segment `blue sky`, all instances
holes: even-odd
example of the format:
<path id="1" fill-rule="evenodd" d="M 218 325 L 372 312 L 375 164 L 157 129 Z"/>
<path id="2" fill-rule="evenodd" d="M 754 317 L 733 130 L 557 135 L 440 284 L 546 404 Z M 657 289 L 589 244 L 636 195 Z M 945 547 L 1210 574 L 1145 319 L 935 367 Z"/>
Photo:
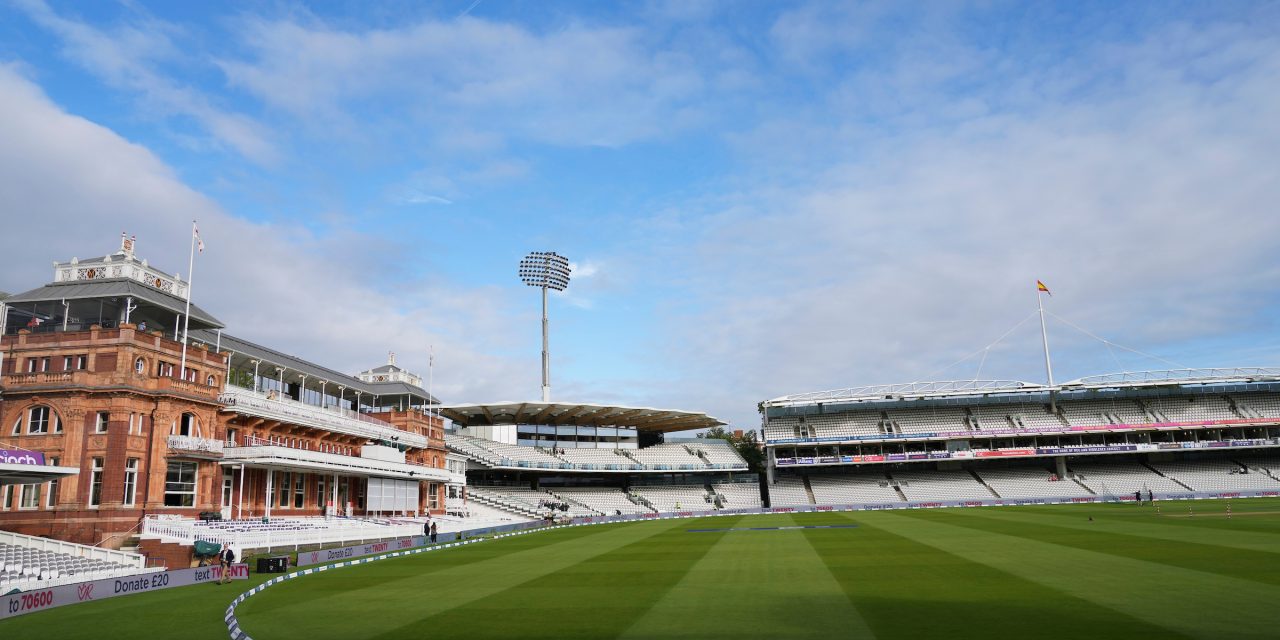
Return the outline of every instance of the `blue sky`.
<path id="1" fill-rule="evenodd" d="M 987 352 L 982 349 L 1034 310 L 1034 279 L 1050 283 L 1054 315 L 1166 362 L 1107 347 L 1055 318 L 1049 321 L 1059 380 L 1120 369 L 1280 364 L 1275 314 L 1280 283 L 1280 162 L 1280 9 L 1269 3 L 482 2 L 70 3 L 15 0 L 0 8 L 0 208 L 6 224 L 0 290 L 21 291 L 49 280 L 48 260 L 97 255 L 128 229 L 152 263 L 181 271 L 189 220 L 198 217 L 209 248 L 197 267 L 196 296 L 236 333 L 351 372 L 380 363 L 389 349 L 420 372 L 435 344 L 437 393 L 448 402 L 530 398 L 538 394 L 538 294 L 516 282 L 515 263 L 530 250 L 559 250 L 579 268 L 569 291 L 552 302 L 554 397 L 704 410 L 744 427 L 756 424 L 755 402 L 788 393 L 884 382 L 947 378 L 1043 379 L 1036 322 L 1028 322 Z"/>

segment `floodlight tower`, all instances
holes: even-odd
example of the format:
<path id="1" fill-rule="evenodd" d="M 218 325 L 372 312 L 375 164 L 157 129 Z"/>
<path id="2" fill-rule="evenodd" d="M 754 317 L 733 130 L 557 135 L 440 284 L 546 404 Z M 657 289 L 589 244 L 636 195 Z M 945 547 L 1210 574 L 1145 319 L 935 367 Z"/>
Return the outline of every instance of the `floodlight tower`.
<path id="1" fill-rule="evenodd" d="M 548 288 L 563 292 L 569 284 L 570 270 L 567 258 L 554 252 L 532 252 L 519 262 L 519 277 L 525 285 L 542 288 L 542 402 L 550 402 L 548 322 L 547 309 L 547 296 Z"/>

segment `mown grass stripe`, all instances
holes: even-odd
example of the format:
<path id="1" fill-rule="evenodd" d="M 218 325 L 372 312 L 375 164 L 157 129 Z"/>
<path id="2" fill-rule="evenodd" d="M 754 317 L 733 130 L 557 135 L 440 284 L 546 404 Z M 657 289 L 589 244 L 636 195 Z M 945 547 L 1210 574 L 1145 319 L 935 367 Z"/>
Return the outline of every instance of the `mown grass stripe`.
<path id="1" fill-rule="evenodd" d="M 858 522 L 860 532 L 852 538 L 810 532 L 805 535 L 827 564 L 846 597 L 857 607 L 874 633 L 881 638 L 1034 638 L 1038 640 L 1162 637 L 1178 638 L 1163 628 L 1061 592 L 1042 584 L 891 532 L 878 526 L 879 514 L 848 514 L 833 515 Z"/>
<path id="2" fill-rule="evenodd" d="M 628 638 L 738 638 L 749 637 L 808 638 L 875 638 L 855 607 L 843 597 L 825 562 L 809 544 L 802 530 L 783 530 L 774 532 L 730 532 L 722 536 L 712 549 L 688 571 L 687 575 L 621 637 Z M 741 525 L 748 526 L 762 521 L 779 525 L 778 516 L 748 517 Z M 781 516 L 793 525 L 791 516 Z"/>
<path id="3" fill-rule="evenodd" d="M 1131 533 L 1061 526 L 1036 520 L 1010 520 L 991 515 L 988 509 L 962 509 L 944 516 L 949 524 L 1025 538 L 1132 559 L 1141 560 L 1279 586 L 1280 575 L 1270 568 L 1277 558 L 1271 553 L 1225 547 L 1202 541 L 1195 543 L 1159 540 Z M 915 512 L 907 516 L 938 521 L 938 513 Z"/>
<path id="4" fill-rule="evenodd" d="M 504 544 L 475 545 L 476 552 L 488 548 L 485 554 L 470 554 L 471 548 L 457 550 L 441 556 L 460 558 L 459 563 L 439 571 L 424 571 L 435 558 L 430 554 L 397 561 L 377 563 L 308 578 L 266 591 L 242 604 L 239 616 L 241 624 L 251 636 L 265 638 L 315 638 L 319 637 L 374 638 L 439 613 L 496 594 L 512 586 L 535 579 L 683 524 L 678 520 L 665 520 L 634 526 L 610 526 L 560 530 L 568 534 L 552 544 L 527 543 L 532 546 L 516 551 Z M 336 612 L 336 615 L 319 615 L 315 612 Z M 543 538 L 546 534 L 522 538 Z"/>
<path id="5" fill-rule="evenodd" d="M 1172 518 L 1149 512 L 1143 517 L 1096 517 L 1092 522 L 1088 519 L 1092 514 L 1058 512 L 1024 513 L 1002 509 L 984 509 L 961 509 L 959 513 L 1010 522 L 1038 523 L 1057 527 L 1131 535 L 1160 540 L 1193 544 L 1209 544 L 1217 547 L 1280 554 L 1280 532 L 1262 532 L 1254 530 L 1238 530 L 1227 527 L 1220 528 L 1220 532 L 1207 539 L 1204 531 L 1181 526 Z"/>
<path id="6" fill-rule="evenodd" d="M 1280 596 L 1280 588 L 1251 581 L 1066 546 L 1042 541 L 882 511 L 876 521 L 876 526 L 927 545 L 1053 588 L 1090 602 L 1134 616 L 1174 632 L 1198 638 L 1273 638 L 1279 619 L 1273 604 Z"/>
<path id="7" fill-rule="evenodd" d="M 592 638 L 615 637 L 642 616 L 696 565 L 724 534 L 696 536 L 688 535 L 682 527 L 676 527 L 491 595 L 418 621 L 385 634 L 386 638 L 414 638 L 438 635 L 441 629 L 467 628 L 467 638 Z M 737 518 L 725 518 L 728 523 Z M 517 610 L 522 615 L 510 615 Z"/>

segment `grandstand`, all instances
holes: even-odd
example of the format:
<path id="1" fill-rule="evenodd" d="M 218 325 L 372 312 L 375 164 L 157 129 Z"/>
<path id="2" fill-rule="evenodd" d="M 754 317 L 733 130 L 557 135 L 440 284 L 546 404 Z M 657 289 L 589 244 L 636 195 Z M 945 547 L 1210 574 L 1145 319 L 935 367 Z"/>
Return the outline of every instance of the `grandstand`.
<path id="1" fill-rule="evenodd" d="M 658 512 L 707 511 L 715 510 L 715 494 L 709 491 L 705 485 L 659 485 L 633 487 L 631 492 Z"/>
<path id="2" fill-rule="evenodd" d="M 611 488 L 589 487 L 565 487 L 548 490 L 555 496 L 560 499 L 577 503 L 586 507 L 601 515 L 624 514 L 634 514 L 653 513 L 652 509 L 620 490 Z"/>
<path id="3" fill-rule="evenodd" d="M 1244 491 L 1260 495 L 1280 489 L 1265 452 L 1280 447 L 1280 369 L 1238 368 L 1128 373 L 1088 377 L 1053 386 L 1011 381 L 964 381 L 884 385 L 791 395 L 761 403 L 771 505 L 840 504 L 911 505 L 925 503 L 967 504 L 980 502 L 1131 499 L 1137 490 L 1178 497 L 1200 497 Z"/>

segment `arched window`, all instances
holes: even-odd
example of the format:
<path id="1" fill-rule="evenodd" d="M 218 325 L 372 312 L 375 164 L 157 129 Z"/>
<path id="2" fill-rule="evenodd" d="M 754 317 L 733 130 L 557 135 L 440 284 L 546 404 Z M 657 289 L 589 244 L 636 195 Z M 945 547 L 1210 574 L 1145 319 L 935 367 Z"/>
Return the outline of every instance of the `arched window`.
<path id="1" fill-rule="evenodd" d="M 62 425 L 60 417 L 45 405 L 36 405 L 28 409 L 25 416 L 27 426 L 26 434 L 46 434 L 51 432 L 56 433 L 62 433 Z M 15 424 L 14 431 L 15 435 L 20 432 L 21 417 L 18 424 Z"/>
<path id="2" fill-rule="evenodd" d="M 134 369 L 136 374 L 144 374 L 146 370 L 146 361 L 143 357 L 138 357 L 135 361 Z"/>
<path id="3" fill-rule="evenodd" d="M 216 378 L 212 375 L 207 376 L 206 385 L 208 386 L 216 386 Z"/>
<path id="4" fill-rule="evenodd" d="M 198 433 L 198 425 L 196 417 L 190 411 L 182 414 L 175 424 L 173 431 L 174 435 L 187 436 L 196 436 Z"/>

